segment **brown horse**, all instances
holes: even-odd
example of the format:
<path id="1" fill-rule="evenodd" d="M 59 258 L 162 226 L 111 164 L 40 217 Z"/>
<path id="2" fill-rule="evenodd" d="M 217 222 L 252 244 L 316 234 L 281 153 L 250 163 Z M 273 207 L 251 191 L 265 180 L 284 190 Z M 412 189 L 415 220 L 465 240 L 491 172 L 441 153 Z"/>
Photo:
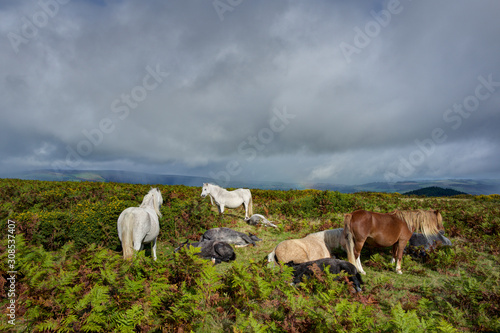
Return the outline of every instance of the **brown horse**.
<path id="1" fill-rule="evenodd" d="M 360 261 L 360 253 L 365 243 L 370 247 L 388 247 L 392 246 L 392 253 L 393 257 L 392 262 L 396 261 L 396 272 L 401 275 L 401 262 L 404 249 L 413 232 L 420 232 L 426 236 L 438 234 L 439 230 L 444 230 L 442 222 L 442 217 L 438 210 L 427 210 L 395 211 L 391 213 L 378 213 L 362 210 L 358 210 L 350 214 L 345 214 L 344 227 L 344 235 L 349 262 L 355 265 L 360 273 L 365 274 Z"/>

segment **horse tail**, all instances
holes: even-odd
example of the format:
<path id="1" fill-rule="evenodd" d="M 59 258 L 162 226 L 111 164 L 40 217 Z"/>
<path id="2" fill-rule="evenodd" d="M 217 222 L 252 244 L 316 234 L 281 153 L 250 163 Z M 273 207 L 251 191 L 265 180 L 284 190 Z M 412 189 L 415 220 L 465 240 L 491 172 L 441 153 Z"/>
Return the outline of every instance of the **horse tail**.
<path id="1" fill-rule="evenodd" d="M 124 259 L 131 259 L 134 253 L 133 242 L 133 227 L 134 219 L 132 214 L 125 213 L 123 216 L 122 223 L 121 222 L 122 228 L 121 232 L 122 246 Z"/>
<path id="2" fill-rule="evenodd" d="M 344 224 L 344 235 L 346 242 L 346 250 L 348 258 L 348 261 L 352 264 L 356 266 L 356 260 L 354 254 L 354 240 L 351 227 L 352 214 L 347 214 L 345 215 Z"/>
<path id="3" fill-rule="evenodd" d="M 253 215 L 253 201 L 252 196 L 250 190 L 249 193 L 250 191 L 250 196 L 248 204 L 248 215 L 251 216 Z"/>

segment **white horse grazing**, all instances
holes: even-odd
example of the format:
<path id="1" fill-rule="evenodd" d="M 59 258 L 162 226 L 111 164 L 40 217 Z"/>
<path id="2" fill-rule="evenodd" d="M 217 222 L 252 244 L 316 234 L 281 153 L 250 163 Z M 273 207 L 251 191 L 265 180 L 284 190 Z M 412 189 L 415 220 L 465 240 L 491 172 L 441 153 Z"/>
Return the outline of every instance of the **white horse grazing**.
<path id="1" fill-rule="evenodd" d="M 139 251 L 143 249 L 144 244 L 151 243 L 153 257 L 156 261 L 156 240 L 159 233 L 159 217 L 161 217 L 160 208 L 163 201 L 161 193 L 158 189 L 152 188 L 145 196 L 139 207 L 130 207 L 124 210 L 119 216 L 117 224 L 118 235 L 122 245 L 124 259 L 131 259 L 134 253 L 134 250 Z"/>
<path id="2" fill-rule="evenodd" d="M 220 213 L 223 214 L 225 207 L 230 208 L 239 208 L 243 203 L 245 210 L 245 217 L 246 219 L 253 214 L 252 202 L 252 198 L 251 193 L 249 189 L 237 189 L 233 191 L 228 191 L 225 189 L 216 185 L 208 183 L 204 183 L 202 189 L 201 197 L 205 197 L 209 195 L 213 205 L 213 201 L 218 207 Z"/>

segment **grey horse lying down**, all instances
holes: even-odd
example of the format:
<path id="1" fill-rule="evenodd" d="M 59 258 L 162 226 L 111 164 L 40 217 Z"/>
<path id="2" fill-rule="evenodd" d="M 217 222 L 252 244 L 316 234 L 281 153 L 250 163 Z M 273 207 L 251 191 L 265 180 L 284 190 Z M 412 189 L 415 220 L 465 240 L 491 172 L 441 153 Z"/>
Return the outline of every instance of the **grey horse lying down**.
<path id="1" fill-rule="evenodd" d="M 409 241 L 408 245 L 405 249 L 405 252 L 415 258 L 425 258 L 429 249 L 438 247 L 439 246 L 452 246 L 451 240 L 444 236 L 444 231 L 440 231 L 437 235 L 431 235 L 427 237 L 425 235 L 418 233 L 413 233 Z"/>
<path id="2" fill-rule="evenodd" d="M 338 274 L 343 271 L 349 274 L 348 278 L 355 288 L 356 292 L 360 292 L 361 290 L 362 279 L 355 266 L 349 262 L 342 260 L 331 258 L 324 258 L 326 259 L 321 259 L 298 264 L 294 264 L 293 261 L 286 263 L 286 265 L 294 269 L 294 276 L 293 283 L 298 284 L 302 281 L 304 277 L 310 278 L 310 277 L 314 276 L 314 266 L 318 267 L 322 272 L 326 269 L 333 274 Z M 340 278 L 336 279 L 339 280 Z"/>
<path id="3" fill-rule="evenodd" d="M 174 250 L 174 252 L 178 252 L 183 246 L 190 247 L 197 247 L 201 248 L 201 252 L 197 254 L 199 256 L 204 259 L 208 259 L 217 264 L 221 263 L 222 261 L 227 262 L 232 261 L 236 259 L 236 255 L 231 245 L 225 242 L 221 241 L 213 240 L 200 242 L 188 243 L 188 240 L 187 240 Z"/>
<path id="4" fill-rule="evenodd" d="M 262 241 L 257 236 L 250 233 L 247 235 L 229 228 L 222 227 L 220 228 L 215 228 L 207 230 L 201 237 L 200 242 L 215 240 L 226 242 L 230 244 L 235 244 L 236 247 L 242 247 L 250 245 L 256 246 L 256 241 Z"/>
<path id="5" fill-rule="evenodd" d="M 446 246 L 451 246 L 452 244 L 448 238 L 444 236 L 444 231 L 440 231 L 437 235 L 431 235 L 427 237 L 425 235 L 418 233 L 413 233 L 409 241 L 409 246 L 415 246 L 413 247 L 423 246 L 425 250 L 429 250 L 431 246 L 432 247 L 436 247 L 437 245 Z"/>

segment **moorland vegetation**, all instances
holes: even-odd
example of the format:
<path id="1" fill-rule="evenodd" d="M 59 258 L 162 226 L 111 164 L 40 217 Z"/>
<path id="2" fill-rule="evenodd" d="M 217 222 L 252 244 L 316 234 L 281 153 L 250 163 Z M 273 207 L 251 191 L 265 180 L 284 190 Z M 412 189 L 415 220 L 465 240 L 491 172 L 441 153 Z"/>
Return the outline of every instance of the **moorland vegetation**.
<path id="1" fill-rule="evenodd" d="M 116 229 L 117 218 L 125 208 L 139 205 L 151 186 L 116 183 L 27 181 L 12 179 L 0 179 L 0 216 L 2 235 L 0 243 L 0 331 L 29 332 L 179 332 L 187 331 L 208 332 L 226 331 L 231 332 L 489 332 L 500 330 L 500 195 L 479 196 L 463 195 L 444 198 L 416 198 L 398 194 L 368 193 L 343 194 L 335 191 L 301 190 L 278 191 L 252 189 L 253 211 L 265 216 L 277 225 L 278 229 L 247 225 L 244 221 L 244 208 L 229 210 L 221 218 L 209 199 L 200 198 L 201 187 L 157 185 L 163 195 L 158 243 L 158 261 L 152 260 L 148 245 L 131 260 L 124 260 Z M 404 255 L 401 275 L 396 274 L 390 262 L 390 249 L 362 249 L 361 260 L 366 271 L 362 293 L 355 293 L 351 285 L 339 282 L 327 272 L 316 276 L 297 286 L 291 286 L 292 270 L 285 266 L 267 267 L 267 255 L 282 240 L 302 237 L 313 232 L 342 227 L 344 214 L 359 209 L 384 212 L 411 209 L 438 209 L 442 214 L 447 237 L 453 241 L 453 247 L 431 250 L 424 262 Z M 236 248 L 236 261 L 215 266 L 195 255 L 195 249 L 173 253 L 173 249 L 185 240 L 198 241 L 203 232 L 213 227 L 228 227 L 243 232 L 252 232 L 262 239 L 256 247 Z M 14 326 L 8 322 L 8 260 L 8 220 L 15 222 L 16 317 Z M 346 259 L 346 254 L 340 251 L 336 258 Z"/>

